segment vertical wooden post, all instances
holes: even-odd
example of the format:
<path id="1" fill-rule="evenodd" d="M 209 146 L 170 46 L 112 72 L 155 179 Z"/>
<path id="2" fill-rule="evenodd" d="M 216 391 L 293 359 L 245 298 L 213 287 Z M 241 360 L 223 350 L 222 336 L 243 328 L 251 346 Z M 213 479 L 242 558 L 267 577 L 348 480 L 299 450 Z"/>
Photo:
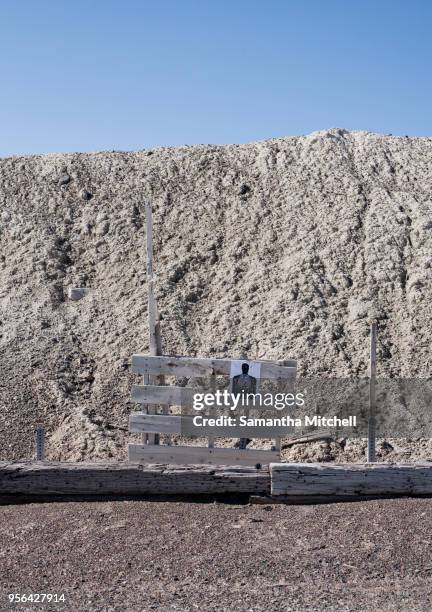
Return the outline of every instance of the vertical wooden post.
<path id="1" fill-rule="evenodd" d="M 376 353 L 377 331 L 377 326 L 375 322 L 371 325 L 370 348 L 370 377 L 369 400 L 368 436 L 367 462 L 376 462 Z"/>
<path id="2" fill-rule="evenodd" d="M 277 436 L 274 440 L 274 445 L 272 445 L 272 449 L 273 449 L 279 452 L 279 458 L 280 460 L 281 444 L 281 436 Z M 286 366 L 290 363 L 286 360 L 278 360 L 277 363 L 282 366 Z M 294 384 L 294 388 L 291 388 L 292 382 L 293 381 L 289 380 L 289 392 L 293 392 L 295 395 L 295 381 Z M 281 389 L 280 388 L 280 381 L 278 381 L 278 393 Z M 285 392 L 287 391 L 284 387 L 283 391 Z"/>
<path id="3" fill-rule="evenodd" d="M 214 394 L 216 391 L 216 376 L 214 371 L 213 369 L 211 376 L 211 392 Z M 208 448 L 214 448 L 214 437 L 209 436 L 208 439 Z"/>
<path id="4" fill-rule="evenodd" d="M 162 351 L 161 342 L 160 324 L 157 306 L 154 291 L 153 256 L 153 231 L 152 210 L 150 205 L 146 203 L 146 250 L 148 294 L 148 308 L 149 328 L 150 354 L 155 356 L 160 355 Z"/>
<path id="5" fill-rule="evenodd" d="M 150 354 L 156 356 L 162 354 L 161 340 L 160 323 L 154 288 L 153 259 L 153 230 L 152 209 L 150 204 L 146 203 L 146 263 L 148 294 L 148 311 L 149 333 L 149 340 Z M 159 444 L 159 434 L 143 434 L 143 443 L 154 444 Z M 158 379 L 152 376 L 144 375 L 144 384 L 155 384 Z M 156 413 L 156 406 L 149 406 L 147 411 L 151 414 Z"/>

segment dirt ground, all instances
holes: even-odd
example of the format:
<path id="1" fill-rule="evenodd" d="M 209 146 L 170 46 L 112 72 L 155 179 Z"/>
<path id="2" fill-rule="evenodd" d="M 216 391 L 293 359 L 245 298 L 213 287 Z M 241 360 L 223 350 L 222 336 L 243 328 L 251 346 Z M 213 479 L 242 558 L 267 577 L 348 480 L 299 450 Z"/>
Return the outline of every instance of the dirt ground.
<path id="1" fill-rule="evenodd" d="M 425 612 L 432 608 L 432 499 L 402 499 L 326 505 L 297 506 L 159 502 L 62 503 L 0 507 L 0 610 L 10 610 L 7 594 L 36 592 L 65 593 L 66 603 L 55 606 L 16 605 L 17 610 L 62 609 L 75 612 L 160 611 L 320 611 L 407 611 Z"/>

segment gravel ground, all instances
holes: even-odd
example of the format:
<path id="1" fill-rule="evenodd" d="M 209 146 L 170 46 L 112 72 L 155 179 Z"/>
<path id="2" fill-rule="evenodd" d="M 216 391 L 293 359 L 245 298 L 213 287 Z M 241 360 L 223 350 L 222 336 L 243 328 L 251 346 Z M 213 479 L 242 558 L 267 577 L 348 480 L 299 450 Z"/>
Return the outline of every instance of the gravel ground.
<path id="1" fill-rule="evenodd" d="M 0 573 L 1 583 L 0 610 L 10 610 L 7 593 L 52 592 L 65 593 L 66 603 L 55 606 L 17 605 L 18 610 L 70 610 L 75 612 L 168 610 L 245 611 L 253 610 L 426 611 L 432 609 L 432 499 L 401 499 L 315 506 L 251 505 L 157 502 L 62 503 L 0 507 Z"/>

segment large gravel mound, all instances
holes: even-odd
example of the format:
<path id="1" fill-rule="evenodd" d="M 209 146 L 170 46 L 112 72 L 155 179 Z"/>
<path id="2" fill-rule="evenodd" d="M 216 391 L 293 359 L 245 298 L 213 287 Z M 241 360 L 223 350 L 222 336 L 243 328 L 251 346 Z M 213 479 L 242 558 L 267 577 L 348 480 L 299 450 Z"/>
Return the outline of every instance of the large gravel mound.
<path id="1" fill-rule="evenodd" d="M 131 353 L 147 350 L 144 202 L 151 201 L 154 212 L 157 295 L 162 317 L 164 352 L 206 356 L 247 355 L 252 358 L 297 358 L 302 376 L 364 376 L 367 368 L 369 322 L 379 321 L 379 371 L 382 375 L 424 377 L 429 374 L 432 264 L 432 139 L 395 137 L 334 129 L 305 136 L 240 145 L 164 148 L 131 153 L 112 152 L 7 158 L 0 161 L 0 459 L 27 458 L 33 453 L 33 427 L 42 418 L 50 429 L 49 454 L 50 458 L 121 457 L 125 447 L 129 385 L 128 363 Z M 77 303 L 67 298 L 68 287 L 91 287 L 91 293 Z"/>

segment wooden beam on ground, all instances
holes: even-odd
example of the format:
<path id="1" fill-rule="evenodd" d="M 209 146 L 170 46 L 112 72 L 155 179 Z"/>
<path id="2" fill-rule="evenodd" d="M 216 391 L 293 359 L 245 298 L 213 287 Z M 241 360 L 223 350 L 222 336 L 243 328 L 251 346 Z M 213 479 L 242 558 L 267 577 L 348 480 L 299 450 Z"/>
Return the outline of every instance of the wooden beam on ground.
<path id="1" fill-rule="evenodd" d="M 242 450 L 234 448 L 214 448 L 190 446 L 155 446 L 147 445 L 129 444 L 128 449 L 129 461 L 132 463 L 164 463 L 182 465 L 193 465 L 197 464 L 243 466 L 267 465 L 279 459 L 279 453 L 275 451 L 248 449 Z"/>
<path id="2" fill-rule="evenodd" d="M 432 495 L 432 462 L 411 464 L 330 464 L 278 463 L 270 465 L 271 483 L 271 495 L 276 497 L 283 496 L 288 502 L 290 498 L 309 499 L 325 499 L 331 501 L 337 499 L 349 499 L 373 497 Z"/>
<path id="3" fill-rule="evenodd" d="M 270 479 L 268 469 L 259 470 L 252 467 L 220 467 L 198 465 L 190 467 L 162 465 L 135 465 L 124 463 L 101 463 L 23 462 L 0 462 L 0 503 L 12 503 L 21 499 L 30 501 L 65 497 L 69 499 L 96 496 L 186 495 L 241 494 L 245 493 L 270 494 Z M 149 448 L 157 449 L 161 447 L 154 446 Z"/>
<path id="4" fill-rule="evenodd" d="M 193 427 L 193 416 L 167 415 L 158 414 L 154 415 L 138 412 L 134 412 L 129 415 L 129 431 L 133 433 L 156 433 L 178 435 L 193 435 L 201 437 L 222 438 L 233 438 L 242 437 L 249 438 L 272 439 L 275 433 L 275 427 L 271 427 L 261 426 L 257 427 L 239 426 L 238 428 L 233 426 L 206 426 Z M 291 443 L 300 443 L 303 439 L 299 439 Z M 286 428 L 286 436 L 291 428 Z M 319 439 L 325 439 L 322 435 Z"/>
<path id="5" fill-rule="evenodd" d="M 132 371 L 139 374 L 148 373 L 158 375 L 162 374 L 180 377 L 202 377 L 214 375 L 218 375 L 229 376 L 231 371 L 231 362 L 239 360 L 231 359 L 221 359 L 199 358 L 172 356 L 156 356 L 141 354 L 134 354 L 132 357 Z M 297 362 L 294 360 L 285 360 L 283 365 L 274 362 L 262 360 L 248 360 L 262 364 L 261 365 L 260 379 L 294 379 L 296 375 L 296 368 Z"/>
<path id="6" fill-rule="evenodd" d="M 334 436 L 329 432 L 318 432 L 316 433 L 309 434 L 294 438 L 284 441 L 283 448 L 287 448 L 298 444 L 302 444 L 307 443 L 324 440 L 331 440 Z"/>
<path id="7" fill-rule="evenodd" d="M 270 464 L 270 471 L 266 468 L 200 465 L 180 466 L 154 464 L 150 465 L 116 463 L 4 462 L 0 463 L 0 503 L 16 503 L 22 501 L 37 501 L 67 499 L 97 498 L 102 496 L 115 497 L 167 495 L 197 495 L 248 494 L 258 497 L 266 503 L 313 503 L 407 496 L 432 496 L 432 463 L 402 464 L 362 464 L 356 465 L 320 464 Z M 164 447 L 146 447 L 157 451 Z"/>

